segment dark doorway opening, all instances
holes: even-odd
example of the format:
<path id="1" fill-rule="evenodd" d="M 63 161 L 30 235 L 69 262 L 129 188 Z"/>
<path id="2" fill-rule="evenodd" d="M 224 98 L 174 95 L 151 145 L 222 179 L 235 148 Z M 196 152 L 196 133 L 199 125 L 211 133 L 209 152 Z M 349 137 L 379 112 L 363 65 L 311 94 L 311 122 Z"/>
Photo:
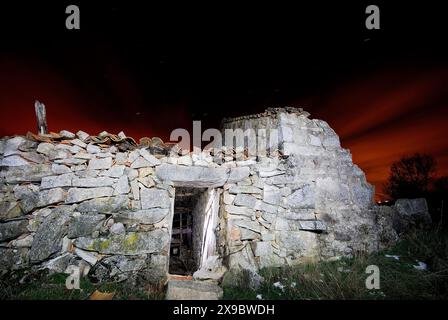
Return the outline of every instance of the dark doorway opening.
<path id="1" fill-rule="evenodd" d="M 192 275 L 198 269 L 200 253 L 201 248 L 197 246 L 194 234 L 198 228 L 197 224 L 200 223 L 199 215 L 202 215 L 201 198 L 204 198 L 206 189 L 199 188 L 177 187 L 175 193 L 174 216 L 173 215 L 172 233 L 170 253 L 169 273 L 179 275 Z"/>

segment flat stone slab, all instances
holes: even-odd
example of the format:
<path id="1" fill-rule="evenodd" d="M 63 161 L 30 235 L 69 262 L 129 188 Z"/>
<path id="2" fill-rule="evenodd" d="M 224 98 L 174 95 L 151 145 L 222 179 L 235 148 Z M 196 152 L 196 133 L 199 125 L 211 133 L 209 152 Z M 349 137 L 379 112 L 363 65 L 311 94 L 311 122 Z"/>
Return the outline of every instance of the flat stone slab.
<path id="1" fill-rule="evenodd" d="M 230 171 L 226 168 L 214 168 L 195 166 L 189 167 L 177 165 L 166 164 L 156 167 L 156 175 L 160 180 L 172 182 L 175 186 L 184 187 L 216 187 L 223 186 L 226 182 L 229 176 Z"/>
<path id="2" fill-rule="evenodd" d="M 109 236 L 109 237 L 95 238 L 94 239 L 85 237 L 77 238 L 74 243 L 76 247 L 89 251 L 96 251 L 103 254 L 122 255 L 136 255 L 152 253 L 161 251 L 169 245 L 169 237 L 168 233 L 157 228 L 156 230 L 147 232 L 130 232 L 126 234 L 117 234 Z"/>
<path id="3" fill-rule="evenodd" d="M 169 280 L 167 285 L 166 300 L 218 300 L 222 297 L 223 293 L 222 288 L 216 285 L 209 283 L 199 281 L 191 280 Z"/>

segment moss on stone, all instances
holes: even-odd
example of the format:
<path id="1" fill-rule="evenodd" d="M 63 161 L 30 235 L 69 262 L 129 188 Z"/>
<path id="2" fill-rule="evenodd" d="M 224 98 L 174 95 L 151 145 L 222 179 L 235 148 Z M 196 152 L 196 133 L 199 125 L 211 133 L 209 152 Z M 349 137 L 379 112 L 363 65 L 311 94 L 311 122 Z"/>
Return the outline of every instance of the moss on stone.
<path id="1" fill-rule="evenodd" d="M 136 232 L 132 232 L 127 235 L 124 240 L 124 246 L 127 250 L 134 251 L 137 249 L 138 235 Z"/>

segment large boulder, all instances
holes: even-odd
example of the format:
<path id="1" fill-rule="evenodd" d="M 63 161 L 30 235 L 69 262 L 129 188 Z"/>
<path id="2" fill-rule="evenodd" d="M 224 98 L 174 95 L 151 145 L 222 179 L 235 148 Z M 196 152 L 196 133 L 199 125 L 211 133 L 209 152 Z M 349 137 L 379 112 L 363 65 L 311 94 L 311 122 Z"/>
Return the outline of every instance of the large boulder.
<path id="1" fill-rule="evenodd" d="M 63 206 L 53 209 L 51 213 L 50 213 L 39 227 L 34 237 L 31 249 L 29 255 L 31 262 L 39 262 L 48 258 L 61 250 L 63 237 L 67 234 L 67 229 L 70 218 L 70 213 L 72 212 L 72 208 L 67 206 Z"/>
<path id="2" fill-rule="evenodd" d="M 169 241 L 169 236 L 167 232 L 158 229 L 150 232 L 130 232 L 126 234 L 118 234 L 112 235 L 106 238 L 95 238 L 97 239 L 83 237 L 76 239 L 74 243 L 76 247 L 86 250 L 98 252 L 104 254 L 129 255 L 138 255 L 148 253 L 160 252 L 167 248 Z"/>
<path id="3" fill-rule="evenodd" d="M 394 207 L 396 214 L 394 220 L 394 227 L 399 234 L 403 233 L 414 227 L 425 227 L 431 224 L 431 217 L 428 211 L 427 201 L 423 198 L 418 198 L 416 199 L 400 199 L 396 200 Z"/>

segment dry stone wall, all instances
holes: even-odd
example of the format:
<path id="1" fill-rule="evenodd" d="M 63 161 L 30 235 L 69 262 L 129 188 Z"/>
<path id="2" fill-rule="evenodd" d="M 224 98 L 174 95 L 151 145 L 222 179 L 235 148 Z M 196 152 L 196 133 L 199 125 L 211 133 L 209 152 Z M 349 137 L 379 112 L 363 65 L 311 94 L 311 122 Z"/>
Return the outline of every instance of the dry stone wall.
<path id="1" fill-rule="evenodd" d="M 0 196 L 0 269 L 44 268 L 63 273 L 69 265 L 87 265 L 91 276 L 101 280 L 107 279 L 124 280 L 139 274 L 151 281 L 161 281 L 168 271 L 169 248 L 176 187 L 218 188 L 220 192 L 219 222 L 215 232 L 216 240 L 215 257 L 210 257 L 211 264 L 205 273 L 225 267 L 254 270 L 265 267 L 329 259 L 362 251 L 372 251 L 396 239 L 389 217 L 373 205 L 373 188 L 367 182 L 363 173 L 352 161 L 349 151 L 342 149 L 336 134 L 324 121 L 308 119 L 308 113 L 295 109 L 274 109 L 266 114 L 229 120 L 223 123 L 223 128 L 277 128 L 280 133 L 279 149 L 263 157 L 239 155 L 227 147 L 212 153 L 164 156 L 153 154 L 145 146 L 123 152 L 114 145 L 99 144 L 86 133 L 60 132 L 66 138 L 61 142 L 39 142 L 19 136 L 0 139 L 1 171 Z"/>

